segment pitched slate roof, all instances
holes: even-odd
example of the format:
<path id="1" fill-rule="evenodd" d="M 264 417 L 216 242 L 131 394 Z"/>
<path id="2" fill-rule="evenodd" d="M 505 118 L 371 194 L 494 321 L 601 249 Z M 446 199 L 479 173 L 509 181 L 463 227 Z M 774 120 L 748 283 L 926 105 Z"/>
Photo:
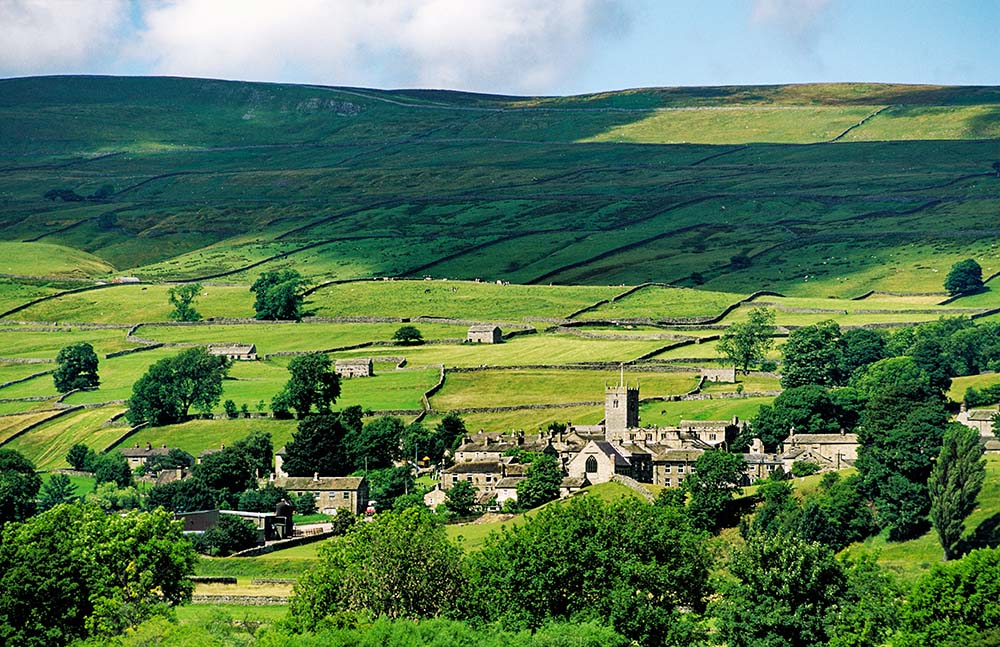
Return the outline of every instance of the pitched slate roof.
<path id="1" fill-rule="evenodd" d="M 288 490 L 297 491 L 342 490 L 358 490 L 364 482 L 364 477 L 321 477 L 317 478 L 311 477 L 286 477 L 275 479 L 274 483 L 275 487 L 282 487 Z"/>

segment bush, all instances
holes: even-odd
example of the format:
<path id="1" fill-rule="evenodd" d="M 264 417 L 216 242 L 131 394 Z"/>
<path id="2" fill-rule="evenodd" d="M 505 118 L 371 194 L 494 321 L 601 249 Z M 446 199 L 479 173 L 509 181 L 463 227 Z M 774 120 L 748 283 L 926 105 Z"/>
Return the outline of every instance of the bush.
<path id="1" fill-rule="evenodd" d="M 393 340 L 404 345 L 415 345 L 420 344 L 424 341 L 421 333 L 415 326 L 407 325 L 399 328 L 393 335 Z"/>
<path id="2" fill-rule="evenodd" d="M 791 471 L 792 475 L 796 477 L 803 477 L 818 473 L 821 469 L 819 465 L 816 463 L 808 461 L 795 461 L 792 466 Z"/>
<path id="3" fill-rule="evenodd" d="M 238 407 L 233 400 L 227 399 L 223 404 L 223 408 L 227 417 L 231 419 L 234 419 L 238 417 L 239 413 Z"/>
<path id="4" fill-rule="evenodd" d="M 220 515 L 217 524 L 195 538 L 195 549 L 200 553 L 212 556 L 225 556 L 252 547 L 258 543 L 258 533 L 253 523 L 247 520 L 231 515 Z"/>

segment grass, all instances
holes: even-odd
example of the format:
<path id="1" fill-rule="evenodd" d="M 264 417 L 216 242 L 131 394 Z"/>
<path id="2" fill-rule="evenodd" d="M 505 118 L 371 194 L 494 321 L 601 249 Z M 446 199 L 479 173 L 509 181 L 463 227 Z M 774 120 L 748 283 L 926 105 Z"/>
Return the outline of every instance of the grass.
<path id="1" fill-rule="evenodd" d="M 24 275 L 57 278 L 83 278 L 104 277 L 114 271 L 113 267 L 105 261 L 95 256 L 73 248 L 47 243 L 8 242 L 0 242 L 0 272 L 11 275 Z"/>
<path id="2" fill-rule="evenodd" d="M 154 446 L 166 445 L 182 449 L 195 456 L 206 449 L 214 449 L 224 444 L 230 445 L 235 441 L 245 437 L 252 431 L 259 430 L 271 433 L 273 446 L 275 450 L 287 443 L 297 426 L 296 420 L 250 419 L 234 419 L 194 420 L 182 424 L 145 428 L 128 438 L 127 444 L 141 444 L 150 443 Z"/>
<path id="3" fill-rule="evenodd" d="M 125 341 L 125 330 L 104 330 L 73 328 L 64 328 L 48 331 L 42 331 L 26 327 L 22 329 L 7 329 L 0 333 L 0 357 L 41 358 L 54 359 L 62 348 L 75 343 L 86 342 L 91 344 L 99 356 L 111 352 L 131 348 L 136 346 Z M 55 367 L 49 366 L 36 369 L 40 371 Z"/>
<path id="4" fill-rule="evenodd" d="M 750 397 L 735 399 L 696 400 L 673 402 L 644 402 L 640 404 L 640 420 L 643 425 L 668 426 L 678 426 L 681 420 L 729 420 L 735 416 L 745 420 L 753 418 L 761 405 L 773 403 L 774 397 Z"/>
<path id="5" fill-rule="evenodd" d="M 5 443 L 11 436 L 27 426 L 51 416 L 57 412 L 49 411 L 42 411 L 44 412 L 24 413 L 0 417 L 0 443 Z"/>
<path id="6" fill-rule="evenodd" d="M 985 387 L 1000 383 L 1000 374 L 992 373 L 958 377 L 952 378 L 952 383 L 947 395 L 950 400 L 957 402 L 963 402 L 967 388 L 974 388 L 979 390 Z"/>
<path id="7" fill-rule="evenodd" d="M 618 382 L 618 375 L 609 371 L 525 370 L 448 373 L 444 388 L 431 398 L 433 408 L 444 410 L 472 407 L 508 406 L 595 401 L 603 401 L 605 386 Z M 686 393 L 697 385 L 697 373 L 652 373 L 632 374 L 628 376 L 630 382 L 640 381 L 645 395 L 665 395 Z"/>
<path id="8" fill-rule="evenodd" d="M 75 411 L 48 422 L 5 444 L 5 448 L 16 450 L 33 462 L 37 469 L 43 470 L 68 467 L 65 457 L 72 445 L 82 441 L 99 452 L 110 445 L 124 433 L 127 428 L 119 426 L 104 426 L 110 418 L 123 411 L 124 407 L 113 406 Z"/>
<path id="9" fill-rule="evenodd" d="M 506 432 L 514 430 L 524 430 L 529 432 L 545 430 L 551 422 L 565 423 L 570 422 L 583 425 L 596 424 L 605 418 L 603 406 L 586 406 L 584 407 L 556 407 L 540 409 L 520 409 L 495 413 L 463 413 L 461 416 L 469 430 L 487 430 L 491 432 Z M 424 422 L 425 426 L 434 427 L 444 415 L 443 411 L 440 415 L 425 417 Z"/>
<path id="10" fill-rule="evenodd" d="M 74 496 L 83 496 L 94 491 L 96 482 L 93 476 L 85 476 L 69 475 L 70 482 L 74 487 Z M 52 472 L 42 474 L 43 483 L 48 481 L 53 476 Z"/>
<path id="11" fill-rule="evenodd" d="M 259 605 L 250 607 L 238 605 L 212 604 L 188 604 L 176 607 L 174 612 L 179 623 L 183 625 L 189 625 L 203 626 L 220 612 L 229 616 L 236 622 L 250 621 L 271 624 L 284 619 L 287 614 L 287 605 Z"/>
<path id="12" fill-rule="evenodd" d="M 649 286 L 640 289 L 623 298 L 614 301 L 582 314 L 580 318 L 586 320 L 608 320 L 638 318 L 648 318 L 652 319 L 710 317 L 718 315 L 728 306 L 741 300 L 746 295 L 661 286 Z"/>

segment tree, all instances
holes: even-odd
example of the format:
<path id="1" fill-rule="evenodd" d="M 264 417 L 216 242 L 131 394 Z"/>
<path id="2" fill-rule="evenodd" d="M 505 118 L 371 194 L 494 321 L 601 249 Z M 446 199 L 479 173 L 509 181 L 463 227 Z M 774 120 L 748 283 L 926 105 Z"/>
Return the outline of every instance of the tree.
<path id="1" fill-rule="evenodd" d="M 588 617 L 607 625 L 641 645 L 680 645 L 697 644 L 693 619 L 704 609 L 712 560 L 703 532 L 696 530 L 682 510 L 673 506 L 640 505 L 629 499 L 607 503 L 596 497 L 577 497 L 559 505 L 546 506 L 504 532 L 491 535 L 481 550 L 469 555 L 470 588 L 467 615 L 479 623 L 498 623 L 505 629 L 537 628 L 551 621 Z M 688 607 L 696 613 L 678 613 L 678 607 Z"/>
<path id="2" fill-rule="evenodd" d="M 283 390 L 276 396 L 275 400 L 281 399 L 290 408 L 295 410 L 300 420 L 314 411 L 317 413 L 329 413 L 330 407 L 340 395 L 340 381 L 329 356 L 323 353 L 311 353 L 293 358 L 288 365 L 290 377 Z"/>
<path id="3" fill-rule="evenodd" d="M 835 386 L 843 383 L 844 379 L 843 371 L 844 359 L 842 336 L 839 325 L 834 321 L 825 321 L 810 326 L 806 326 L 792 331 L 782 349 L 783 358 L 781 384 L 785 389 L 811 384 L 827 386 Z"/>
<path id="4" fill-rule="evenodd" d="M 196 283 L 192 284 L 191 283 L 173 287 L 168 290 L 168 301 L 175 309 L 167 316 L 170 320 L 175 321 L 190 322 L 201 320 L 201 315 L 193 306 L 194 301 L 201 291 L 202 286 Z"/>
<path id="5" fill-rule="evenodd" d="M 238 500 L 238 509 L 243 511 L 258 512 L 275 512 L 278 503 L 283 499 L 291 502 L 291 495 L 283 488 L 274 486 L 274 484 L 269 482 L 262 488 L 254 488 L 248 489 L 241 493 Z M 312 497 L 311 492 L 308 496 Z"/>
<path id="6" fill-rule="evenodd" d="M 91 344 L 85 342 L 81 342 L 62 348 L 56 358 L 57 366 L 53 373 L 53 378 L 56 390 L 63 394 L 76 389 L 95 388 L 99 385 L 98 366 L 98 358 Z"/>
<path id="7" fill-rule="evenodd" d="M 252 547 L 258 543 L 258 531 L 251 521 L 234 515 L 222 514 L 215 525 L 205 531 L 195 542 L 195 547 L 198 552 L 212 556 L 227 556 L 235 552 Z"/>
<path id="8" fill-rule="evenodd" d="M 15 450 L 5 449 L 0 449 L 0 529 L 9 522 L 15 521 L 21 521 L 31 516 L 35 510 L 34 500 L 41 487 L 41 479 L 36 473 L 33 463 Z"/>
<path id="9" fill-rule="evenodd" d="M 558 498 L 563 477 L 558 461 L 555 457 L 547 455 L 539 455 L 533 460 L 528 468 L 526 478 L 519 482 L 516 487 L 518 504 L 523 510 L 531 509 Z"/>
<path id="10" fill-rule="evenodd" d="M 776 536 L 758 535 L 749 539 L 745 547 L 734 554 L 728 565 L 735 580 L 724 587 L 722 599 L 714 609 L 722 642 L 730 647 L 811 647 L 826 644 L 830 637 L 826 623 L 826 616 L 834 610 L 846 590 L 846 579 L 842 569 L 829 548 L 815 543 L 809 543 L 790 535 L 780 534 Z"/>
<path id="11" fill-rule="evenodd" d="M 845 380 L 849 380 L 856 371 L 886 357 L 886 341 L 885 336 L 877 331 L 863 328 L 854 328 L 843 332 L 841 337 L 843 349 L 843 362 L 841 373 Z"/>
<path id="12" fill-rule="evenodd" d="M 193 573 L 196 557 L 190 543 L 170 513 L 163 511 L 109 515 L 94 506 L 62 504 L 21 524 L 6 526 L 0 545 L 0 643 L 27 647 L 69 643 L 90 636 L 113 636 L 170 607 L 190 600 L 193 585 L 188 577 Z"/>
<path id="13" fill-rule="evenodd" d="M 303 315 L 302 309 L 304 302 L 304 289 L 307 283 L 296 270 L 283 270 L 279 271 L 268 271 L 261 274 L 249 290 L 256 295 L 254 307 L 257 319 L 270 320 L 291 320 L 300 321 Z"/>
<path id="14" fill-rule="evenodd" d="M 162 359 L 153 364 L 133 386 L 132 395 L 128 402 L 127 418 L 132 424 L 149 423 L 153 426 L 181 422 L 186 418 L 192 406 L 204 411 L 209 411 L 219 402 L 222 392 L 222 382 L 231 364 L 223 357 L 210 355 L 205 348 L 197 347 L 186 350 L 175 356 Z"/>
<path id="15" fill-rule="evenodd" d="M 180 468 L 190 468 L 195 464 L 195 460 L 192 455 L 178 448 L 170 448 L 167 454 L 159 454 L 149 457 L 144 465 L 147 473 L 156 473 L 163 470 L 174 470 Z"/>
<path id="16" fill-rule="evenodd" d="M 237 441 L 231 445 L 203 457 L 200 464 L 195 467 L 194 476 L 213 490 L 221 491 L 231 500 L 235 501 L 242 491 L 255 487 L 256 479 L 270 472 L 273 455 L 270 433 L 255 431 L 246 437 Z"/>
<path id="17" fill-rule="evenodd" d="M 683 481 L 684 487 L 690 494 L 688 513 L 697 527 L 709 530 L 715 530 L 721 526 L 723 516 L 729 503 L 735 493 L 741 490 L 740 483 L 745 476 L 746 464 L 742 456 L 719 450 L 710 450 L 704 452 L 695 462 L 694 473 L 688 475 Z"/>
<path id="18" fill-rule="evenodd" d="M 76 443 L 70 449 L 66 457 L 67 463 L 74 469 L 80 471 L 93 471 L 96 456 L 96 452 L 83 443 Z"/>
<path id="19" fill-rule="evenodd" d="M 95 486 L 103 483 L 110 482 L 121 488 L 133 486 L 134 482 L 132 471 L 127 459 L 120 451 L 112 451 L 106 454 L 99 455 L 94 465 Z"/>
<path id="20" fill-rule="evenodd" d="M 1000 596 L 1000 549 L 982 549 L 973 551 L 961 559 L 935 565 L 930 572 L 919 579 L 902 610 L 900 631 L 893 643 L 901 647 L 918 647 L 941 644 L 969 644 L 982 632 L 1000 626 L 1000 605 L 996 604 Z"/>
<path id="21" fill-rule="evenodd" d="M 381 509 L 390 509 L 394 507 L 397 498 L 405 495 L 414 490 L 415 480 L 413 471 L 408 465 L 399 467 L 390 467 L 368 471 L 366 475 L 369 485 L 369 495 L 371 499 L 378 502 Z"/>
<path id="22" fill-rule="evenodd" d="M 404 618 L 435 618 L 456 604 L 464 587 L 461 550 L 447 536 L 441 523 L 426 509 L 410 508 L 400 513 L 387 512 L 377 515 L 373 522 L 354 524 L 343 537 L 335 538 L 321 548 L 318 565 L 302 576 L 296 586 L 289 610 L 293 620 L 305 628 L 313 628 L 325 616 L 338 612 L 369 612 L 373 617 Z"/>
<path id="23" fill-rule="evenodd" d="M 347 458 L 343 443 L 347 430 L 340 416 L 328 413 L 311 416 L 301 421 L 287 444 L 283 469 L 289 474 L 295 476 L 310 476 L 316 473 L 325 476 L 345 476 L 353 470 Z"/>
<path id="24" fill-rule="evenodd" d="M 452 486 L 447 492 L 444 504 L 447 510 L 459 517 L 466 517 L 470 516 L 476 503 L 477 492 L 470 482 L 466 481 L 460 481 Z"/>
<path id="25" fill-rule="evenodd" d="M 220 492 L 212 488 L 199 479 L 191 478 L 172 482 L 151 488 L 145 500 L 146 509 L 153 510 L 160 507 L 172 512 L 186 512 L 211 509 L 218 507 L 220 502 Z"/>
<path id="26" fill-rule="evenodd" d="M 982 268 L 974 259 L 966 259 L 953 264 L 944 282 L 944 289 L 952 296 L 974 292 L 983 289 Z"/>
<path id="27" fill-rule="evenodd" d="M 121 488 L 111 481 L 98 484 L 94 491 L 84 495 L 83 500 L 89 505 L 95 505 L 107 513 L 138 509 L 141 507 L 141 497 L 137 489 L 133 486 Z"/>
<path id="28" fill-rule="evenodd" d="M 725 334 L 723 334 L 717 346 L 718 350 L 738 368 L 746 374 L 752 366 L 763 360 L 773 343 L 774 324 L 775 317 L 774 312 L 764 307 L 759 307 L 750 311 L 747 321 L 731 325 Z"/>
<path id="29" fill-rule="evenodd" d="M 394 334 L 392 339 L 402 345 L 417 345 L 424 342 L 421 332 L 414 326 L 410 325 L 406 325 L 399 328 Z"/>
<path id="30" fill-rule="evenodd" d="M 344 439 L 344 447 L 348 460 L 355 470 L 368 469 L 379 469 L 391 466 L 394 460 L 400 457 L 400 443 L 405 427 L 401 419 L 393 416 L 383 416 L 364 424 L 359 431 L 349 430 Z"/>
<path id="31" fill-rule="evenodd" d="M 834 404 L 830 391 L 816 383 L 803 386 L 789 388 L 782 392 L 771 405 L 762 405 L 751 424 L 755 436 L 761 439 L 766 448 L 773 448 L 786 439 L 791 432 L 808 434 L 821 433 L 835 433 L 842 427 L 846 417 L 843 410 Z"/>
<path id="32" fill-rule="evenodd" d="M 38 499 L 38 511 L 43 512 L 63 503 L 70 503 L 74 501 L 78 498 L 75 493 L 76 489 L 67 475 L 63 474 L 53 474 L 42 484 Z"/>
<path id="33" fill-rule="evenodd" d="M 951 560 L 955 555 L 964 527 L 965 520 L 975 507 L 977 498 L 985 477 L 985 461 L 979 435 L 976 431 L 959 423 L 950 423 L 944 434 L 941 451 L 929 477 L 928 486 L 930 501 L 930 516 L 944 551 L 944 560 Z"/>
<path id="34" fill-rule="evenodd" d="M 223 402 L 223 408 L 228 418 L 233 419 L 237 418 L 239 413 L 238 407 L 232 399 L 228 399 Z"/>

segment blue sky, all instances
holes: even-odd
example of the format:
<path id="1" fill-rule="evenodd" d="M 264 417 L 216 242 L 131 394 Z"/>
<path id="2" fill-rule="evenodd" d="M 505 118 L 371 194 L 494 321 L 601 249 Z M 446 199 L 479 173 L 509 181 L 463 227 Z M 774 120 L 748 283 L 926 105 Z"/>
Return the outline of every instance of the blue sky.
<path id="1" fill-rule="evenodd" d="M 68 73 L 172 75 L 376 87 L 430 87 L 517 94 L 570 94 L 632 87 L 847 81 L 1000 85 L 1000 0 L 516 0 L 0 0 L 0 77 Z"/>

